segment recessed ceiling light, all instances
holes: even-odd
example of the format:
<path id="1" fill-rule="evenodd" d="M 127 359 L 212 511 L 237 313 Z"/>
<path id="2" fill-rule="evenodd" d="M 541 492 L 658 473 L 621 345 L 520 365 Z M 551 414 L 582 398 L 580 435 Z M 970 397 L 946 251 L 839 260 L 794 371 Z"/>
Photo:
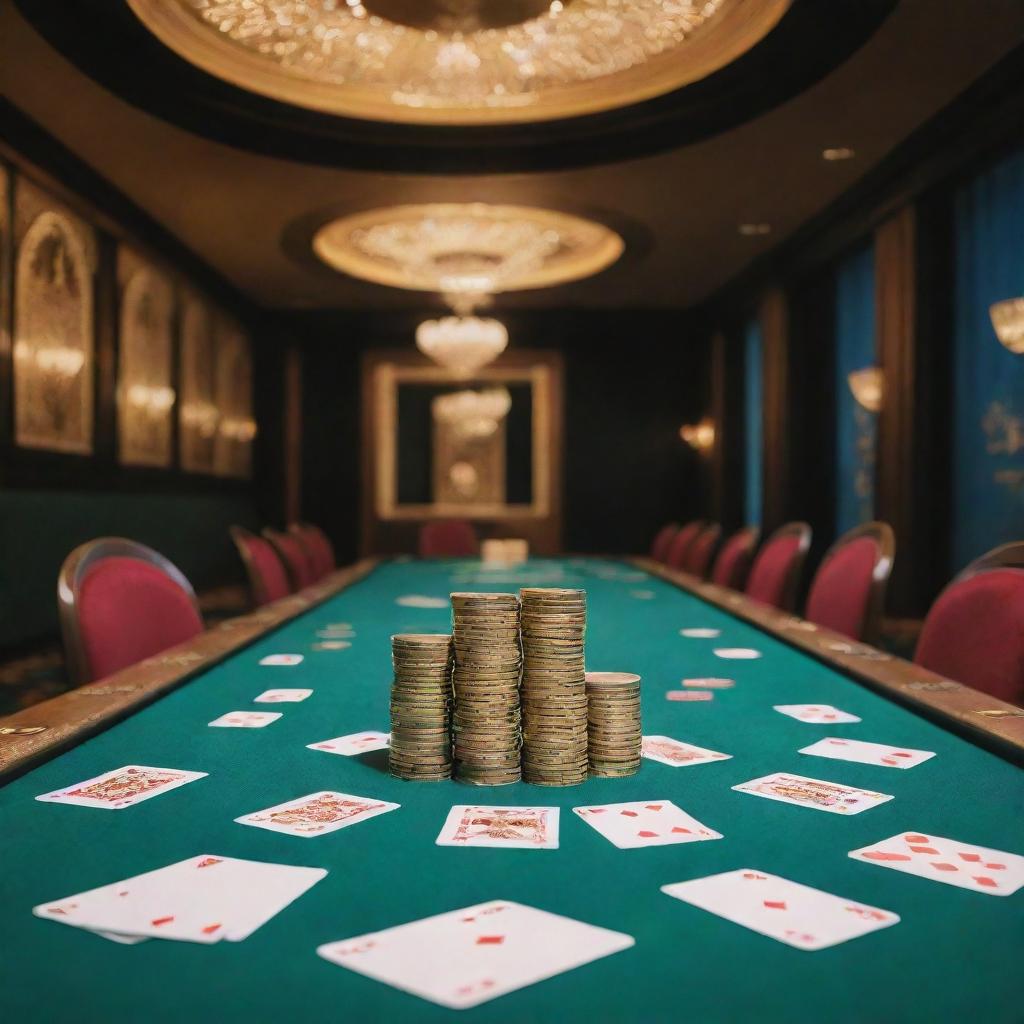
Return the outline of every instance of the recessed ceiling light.
<path id="1" fill-rule="evenodd" d="M 853 158 L 856 154 L 855 150 L 850 147 L 833 147 L 822 150 L 822 158 L 831 162 L 847 160 Z"/>
<path id="2" fill-rule="evenodd" d="M 743 223 L 738 226 L 739 233 L 744 236 L 760 236 L 769 234 L 771 231 L 771 225 L 767 223 Z"/>

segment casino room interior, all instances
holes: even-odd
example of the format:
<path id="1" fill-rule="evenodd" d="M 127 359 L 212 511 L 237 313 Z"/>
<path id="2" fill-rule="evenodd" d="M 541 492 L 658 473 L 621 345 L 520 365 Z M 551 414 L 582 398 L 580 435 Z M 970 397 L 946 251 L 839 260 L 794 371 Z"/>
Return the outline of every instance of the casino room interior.
<path id="1" fill-rule="evenodd" d="M 393 1021 L 788 1024 L 809 1012 L 826 1023 L 1024 1021 L 1019 959 L 1024 946 L 1024 0 L 0 0 L 0 1016 L 12 1024 Z"/>

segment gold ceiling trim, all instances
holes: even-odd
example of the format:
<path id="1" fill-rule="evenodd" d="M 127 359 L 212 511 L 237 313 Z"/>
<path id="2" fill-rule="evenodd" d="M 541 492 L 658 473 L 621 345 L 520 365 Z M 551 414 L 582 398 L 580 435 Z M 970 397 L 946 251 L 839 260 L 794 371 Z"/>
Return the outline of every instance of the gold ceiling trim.
<path id="1" fill-rule="evenodd" d="M 425 125 L 484 125 L 541 122 L 608 111 L 660 96 L 709 76 L 750 50 L 771 31 L 790 7 L 791 0 L 556 0 L 540 14 L 514 24 L 463 31 L 457 27 L 468 19 L 437 14 L 434 29 L 417 16 L 405 25 L 380 15 L 403 5 L 358 0 L 126 0 L 133 13 L 166 46 L 197 67 L 236 86 L 286 103 L 330 114 L 366 120 Z M 427 7 L 442 10 L 479 7 L 485 0 L 417 0 Z M 523 3 L 522 10 L 534 15 L 536 7 Z"/>
<path id="2" fill-rule="evenodd" d="M 475 203 L 409 204 L 369 210 L 339 218 L 319 228 L 313 239 L 313 251 L 326 265 L 362 280 L 403 289 L 440 292 L 455 304 L 461 295 L 472 298 L 511 291 L 555 286 L 595 275 L 617 261 L 625 249 L 623 239 L 606 225 L 559 211 L 532 207 Z"/>

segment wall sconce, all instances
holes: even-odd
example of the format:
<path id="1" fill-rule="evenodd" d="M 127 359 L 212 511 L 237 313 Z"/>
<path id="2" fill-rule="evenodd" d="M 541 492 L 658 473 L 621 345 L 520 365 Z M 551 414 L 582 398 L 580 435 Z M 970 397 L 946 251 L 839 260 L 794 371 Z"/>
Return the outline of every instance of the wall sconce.
<path id="1" fill-rule="evenodd" d="M 714 423 L 707 418 L 698 423 L 685 425 L 680 428 L 680 436 L 685 443 L 698 452 L 709 451 L 714 445 L 716 433 Z"/>
<path id="2" fill-rule="evenodd" d="M 1024 296 L 997 302 L 990 307 L 990 316 L 995 331 L 1001 343 L 1010 351 L 1016 354 L 1024 354 Z"/>
<path id="3" fill-rule="evenodd" d="M 848 383 L 852 394 L 858 404 L 869 412 L 878 413 L 882 407 L 884 390 L 884 371 L 878 367 L 867 367 L 853 372 L 848 375 Z"/>

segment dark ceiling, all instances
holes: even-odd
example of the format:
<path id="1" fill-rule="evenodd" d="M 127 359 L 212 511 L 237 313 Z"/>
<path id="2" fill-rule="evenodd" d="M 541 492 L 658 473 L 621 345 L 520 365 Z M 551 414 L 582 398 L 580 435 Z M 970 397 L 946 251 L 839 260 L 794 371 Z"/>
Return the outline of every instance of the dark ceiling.
<path id="1" fill-rule="evenodd" d="M 621 263 L 593 280 L 548 290 L 500 296 L 496 308 L 546 308 L 685 307 L 699 302 L 828 206 L 1024 39 L 1024 4 L 1017 0 L 904 0 L 856 52 L 815 84 L 767 112 L 709 138 L 652 155 L 567 170 L 509 174 L 433 175 L 355 170 L 296 162 L 237 148 L 192 133 L 142 111 L 90 79 L 60 55 L 24 19 L 11 0 L 0 0 L 0 92 L 174 234 L 181 242 L 261 306 L 298 309 L 422 309 L 424 297 L 351 280 L 312 263 L 302 251 L 310 227 L 327 214 L 407 202 L 477 200 L 545 206 L 592 213 L 622 228 L 631 248 Z M 838 163 L 822 160 L 823 148 L 854 147 L 856 158 Z M 737 230 L 745 222 L 771 223 L 771 234 L 747 237 Z M 786 78 L 788 70 L 781 61 L 777 76 Z"/>

